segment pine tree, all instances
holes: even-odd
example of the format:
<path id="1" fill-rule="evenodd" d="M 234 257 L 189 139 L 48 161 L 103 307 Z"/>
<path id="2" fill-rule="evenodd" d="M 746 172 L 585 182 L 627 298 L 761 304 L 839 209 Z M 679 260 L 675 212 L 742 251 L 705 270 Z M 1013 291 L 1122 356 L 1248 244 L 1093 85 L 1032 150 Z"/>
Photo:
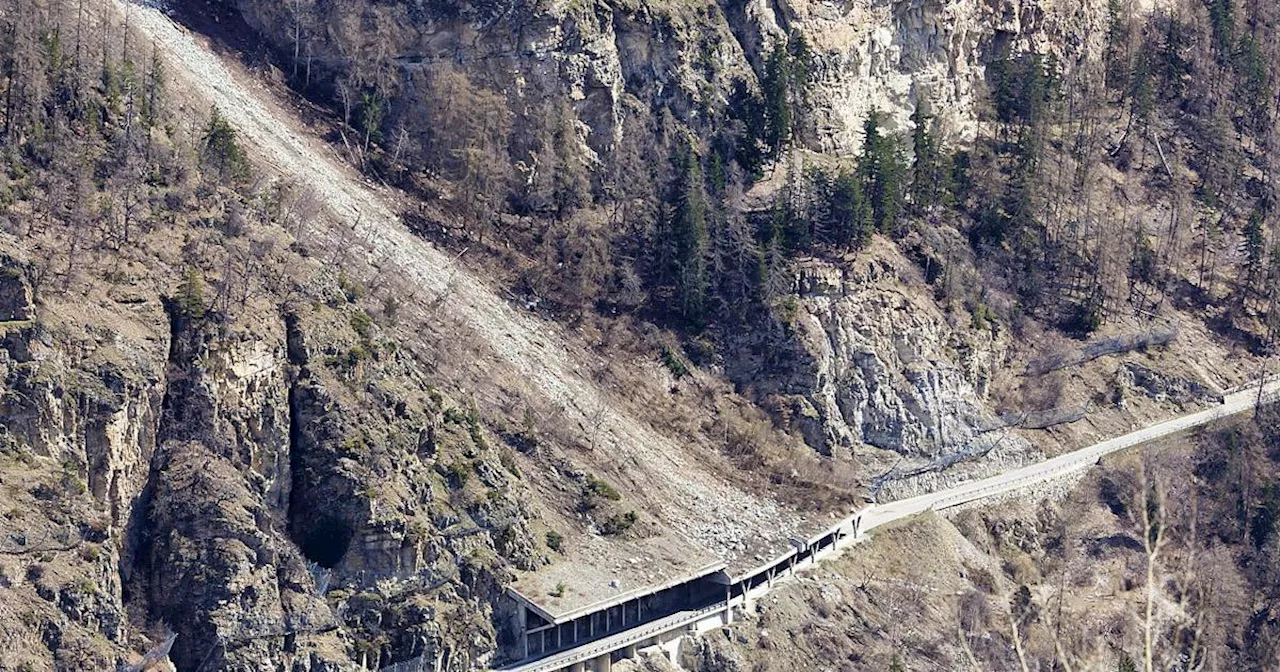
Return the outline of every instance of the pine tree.
<path id="1" fill-rule="evenodd" d="M 1020 93 L 1018 100 L 1018 118 L 1021 123 L 1029 127 L 1038 126 L 1053 95 L 1053 78 L 1043 56 L 1033 53 L 1029 58 L 1024 59 L 1018 63 L 1018 89 Z"/>
<path id="2" fill-rule="evenodd" d="M 1209 0 L 1208 7 L 1213 43 L 1220 59 L 1224 62 L 1228 61 L 1235 45 L 1235 13 L 1234 0 Z"/>
<path id="3" fill-rule="evenodd" d="M 1145 125 L 1149 120 L 1154 105 L 1155 93 L 1155 85 L 1151 65 L 1150 54 L 1145 47 L 1140 49 L 1136 55 L 1130 81 L 1129 93 L 1131 109 L 1131 122 L 1137 122 Z"/>
<path id="4" fill-rule="evenodd" d="M 204 302 L 203 285 L 200 275 L 194 267 L 188 267 L 184 274 L 183 280 L 178 289 L 177 305 L 185 317 L 192 319 L 201 319 L 205 314 L 207 309 Z"/>
<path id="5" fill-rule="evenodd" d="M 791 112 L 791 138 L 799 135 L 803 130 L 803 123 L 808 107 L 808 97 L 812 72 L 812 54 L 806 39 L 801 33 L 796 33 L 787 42 L 787 76 L 789 104 Z"/>
<path id="6" fill-rule="evenodd" d="M 1114 90 L 1125 90 L 1128 86 L 1127 78 L 1131 70 L 1128 51 L 1129 19 L 1128 11 L 1123 0 L 1108 0 L 1109 18 L 1109 25 L 1104 56 L 1106 85 Z"/>
<path id="7" fill-rule="evenodd" d="M 790 139 L 792 128 L 792 111 L 789 90 L 790 86 L 789 61 L 785 45 L 779 42 L 774 45 L 766 61 L 764 76 L 761 82 L 761 90 L 764 101 L 765 135 L 763 139 L 766 145 L 776 154 Z"/>
<path id="8" fill-rule="evenodd" d="M 861 249 L 869 243 L 875 227 L 874 214 L 862 188 L 862 183 L 858 176 L 851 171 L 842 171 L 834 180 L 828 208 L 830 214 L 833 237 L 837 244 L 855 249 Z"/>
<path id="9" fill-rule="evenodd" d="M 1265 253 L 1265 246 L 1263 222 L 1263 210 L 1259 207 L 1252 212 L 1243 230 L 1243 235 L 1245 244 L 1246 258 L 1244 272 L 1244 285 L 1249 289 L 1253 288 L 1259 275 L 1263 271 L 1262 264 Z"/>
<path id="10" fill-rule="evenodd" d="M 1235 58 L 1235 66 L 1239 79 L 1238 94 L 1240 107 L 1247 111 L 1247 118 L 1257 129 L 1265 128 L 1268 122 L 1271 90 L 1266 59 L 1257 40 L 1251 35 L 1242 36 Z"/>
<path id="11" fill-rule="evenodd" d="M 239 179 L 247 173 L 247 160 L 243 151 L 239 146 L 234 129 L 215 106 L 211 111 L 210 118 L 202 139 L 203 147 L 202 160 L 216 172 L 221 179 Z"/>
<path id="12" fill-rule="evenodd" d="M 360 122 L 363 135 L 363 153 L 367 154 L 371 144 L 379 139 L 381 126 L 385 111 L 383 99 L 377 92 L 367 92 L 362 95 L 360 106 Z"/>
<path id="13" fill-rule="evenodd" d="M 784 41 L 780 40 L 775 43 L 766 58 L 764 72 L 760 80 L 761 96 L 763 100 L 763 143 L 776 155 L 795 136 L 798 119 L 806 108 L 812 65 L 812 56 L 807 43 L 802 35 L 798 34 Z"/>
<path id="14" fill-rule="evenodd" d="M 1191 64 L 1184 55 L 1188 45 L 1188 39 L 1186 33 L 1186 28 L 1177 17 L 1169 17 L 1161 54 L 1162 76 L 1168 97 L 1176 100 L 1181 98 L 1185 90 L 1185 78 L 1191 74 Z"/>
<path id="15" fill-rule="evenodd" d="M 786 251 L 790 254 L 810 250 L 813 240 L 813 210 L 809 190 L 811 181 L 805 179 L 803 166 L 793 162 L 788 165 L 786 183 L 775 202 L 774 208 L 780 229 L 783 233 Z"/>
<path id="16" fill-rule="evenodd" d="M 929 212 L 941 202 L 947 189 L 948 171 L 943 169 L 943 163 L 937 140 L 932 128 L 933 117 L 926 112 L 922 102 L 918 102 L 911 118 L 914 125 L 912 137 L 913 156 L 911 192 L 912 202 L 917 212 Z"/>
<path id="17" fill-rule="evenodd" d="M 680 314 L 691 323 L 699 324 L 705 315 L 708 285 L 707 270 L 707 204 L 699 158 L 692 146 L 678 152 L 672 196 L 671 232 L 674 244 L 677 293 Z"/>
<path id="18" fill-rule="evenodd" d="M 859 164 L 860 171 L 862 175 L 864 192 L 870 201 L 876 228 L 883 233 L 889 233 L 897 223 L 902 207 L 902 184 L 905 164 L 898 151 L 896 139 L 881 133 L 881 116 L 879 111 L 873 108 L 864 123 L 865 140 L 863 157 Z"/>
<path id="19" fill-rule="evenodd" d="M 987 71 L 992 93 L 992 99 L 998 121 L 1006 124 L 1014 122 L 1016 111 L 1016 83 L 1008 46 L 1006 45 L 1001 53 L 987 67 Z"/>
<path id="20" fill-rule="evenodd" d="M 164 89 L 164 76 L 163 63 L 159 56 L 158 45 L 153 47 L 150 66 L 147 76 L 146 91 L 143 103 L 142 122 L 145 128 L 150 129 L 158 122 L 162 112 L 161 108 Z"/>

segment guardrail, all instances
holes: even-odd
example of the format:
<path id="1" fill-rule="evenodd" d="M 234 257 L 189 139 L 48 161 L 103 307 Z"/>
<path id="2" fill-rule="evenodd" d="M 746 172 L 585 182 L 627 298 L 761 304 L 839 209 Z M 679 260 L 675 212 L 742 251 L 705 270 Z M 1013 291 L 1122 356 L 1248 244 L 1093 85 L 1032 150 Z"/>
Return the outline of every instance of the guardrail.
<path id="1" fill-rule="evenodd" d="M 727 602 L 722 601 L 698 609 L 680 612 L 583 646 L 554 654 L 542 659 L 500 668 L 500 672 L 551 672 L 604 655 L 686 626 L 716 612 L 726 610 L 731 605 Z"/>

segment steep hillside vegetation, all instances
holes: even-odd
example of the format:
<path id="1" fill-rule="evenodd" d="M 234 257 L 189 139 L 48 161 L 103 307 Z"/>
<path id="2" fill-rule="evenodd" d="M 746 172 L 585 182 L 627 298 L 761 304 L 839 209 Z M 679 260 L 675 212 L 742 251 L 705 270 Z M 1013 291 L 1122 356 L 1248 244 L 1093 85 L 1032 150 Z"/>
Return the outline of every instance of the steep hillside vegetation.
<path id="1" fill-rule="evenodd" d="M 1032 428 L 1079 417 L 1086 404 L 1110 398 L 1113 411 L 1128 383 L 1062 376 L 1046 360 L 1073 358 L 1074 339 L 1111 338 L 1163 346 L 1192 367 L 1163 372 L 1182 384 L 1228 386 L 1258 368 L 1246 359 L 1223 367 L 1228 352 L 1269 352 L 1275 337 L 1274 209 L 1276 12 L 1267 2 L 1088 2 L 1069 8 L 1043 3 L 847 3 L 559 4 L 264 3 L 242 0 L 231 6 L 275 48 L 264 55 L 291 87 L 334 110 L 333 138 L 364 170 L 426 199 L 405 217 L 420 232 L 457 249 L 490 251 L 490 271 L 526 301 L 578 324 L 611 323 L 618 314 L 672 329 L 681 336 L 685 360 L 725 375 L 783 426 L 823 454 L 858 459 L 876 473 L 906 458 L 895 474 L 927 472 L 994 450 L 1017 462 L 1034 453 L 1020 441 L 983 435 L 1017 417 Z M 883 308 L 902 316 L 884 329 Z"/>

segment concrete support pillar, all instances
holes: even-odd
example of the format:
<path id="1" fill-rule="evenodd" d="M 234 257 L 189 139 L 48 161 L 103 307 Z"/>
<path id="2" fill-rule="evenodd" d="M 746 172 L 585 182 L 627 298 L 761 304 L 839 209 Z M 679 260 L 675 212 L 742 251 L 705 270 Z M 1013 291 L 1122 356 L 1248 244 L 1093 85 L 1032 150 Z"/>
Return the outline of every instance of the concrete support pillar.
<path id="1" fill-rule="evenodd" d="M 611 654 L 607 653 L 597 657 L 594 661 L 594 672 L 611 672 Z"/>
<path id="2" fill-rule="evenodd" d="M 623 649 L 623 653 L 625 657 L 630 658 L 635 658 L 637 655 L 637 645 L 634 644 L 627 646 Z"/>
<path id="3" fill-rule="evenodd" d="M 585 672 L 585 666 L 583 662 L 573 663 L 569 668 L 569 672 Z"/>
<path id="4" fill-rule="evenodd" d="M 521 603 L 517 612 L 518 626 L 518 631 L 520 634 L 520 654 L 521 658 L 529 658 L 528 629 L 527 607 Z"/>

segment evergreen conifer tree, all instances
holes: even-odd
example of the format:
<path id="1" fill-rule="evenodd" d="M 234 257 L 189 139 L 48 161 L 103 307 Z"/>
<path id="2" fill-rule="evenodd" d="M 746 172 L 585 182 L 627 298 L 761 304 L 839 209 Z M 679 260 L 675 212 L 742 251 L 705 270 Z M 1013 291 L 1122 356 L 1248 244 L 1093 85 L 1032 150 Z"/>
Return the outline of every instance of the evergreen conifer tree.
<path id="1" fill-rule="evenodd" d="M 707 202 L 698 154 L 691 146 L 678 152 L 672 195 L 671 234 L 674 242 L 677 293 L 680 314 L 695 325 L 703 319 L 706 307 L 708 282 L 707 273 Z"/>
<path id="2" fill-rule="evenodd" d="M 235 130 L 215 106 L 211 111 L 210 118 L 202 139 L 202 160 L 224 179 L 235 179 L 243 176 L 248 168 L 246 156 L 238 143 Z"/>
<path id="3" fill-rule="evenodd" d="M 883 233 L 889 233 L 896 223 L 901 212 L 903 178 L 905 164 L 898 151 L 896 139 L 881 132 L 882 118 L 880 112 L 873 107 L 864 123 L 865 142 L 863 156 L 859 166 L 862 175 L 864 191 L 870 202 L 876 228 Z"/>
<path id="4" fill-rule="evenodd" d="M 943 203 L 946 199 L 949 191 L 950 173 L 944 162 L 937 137 L 933 130 L 933 117 L 926 112 L 923 102 L 918 102 L 911 118 L 915 126 L 912 133 L 913 159 L 911 181 L 911 192 L 912 202 L 917 212 L 926 212 Z"/>

